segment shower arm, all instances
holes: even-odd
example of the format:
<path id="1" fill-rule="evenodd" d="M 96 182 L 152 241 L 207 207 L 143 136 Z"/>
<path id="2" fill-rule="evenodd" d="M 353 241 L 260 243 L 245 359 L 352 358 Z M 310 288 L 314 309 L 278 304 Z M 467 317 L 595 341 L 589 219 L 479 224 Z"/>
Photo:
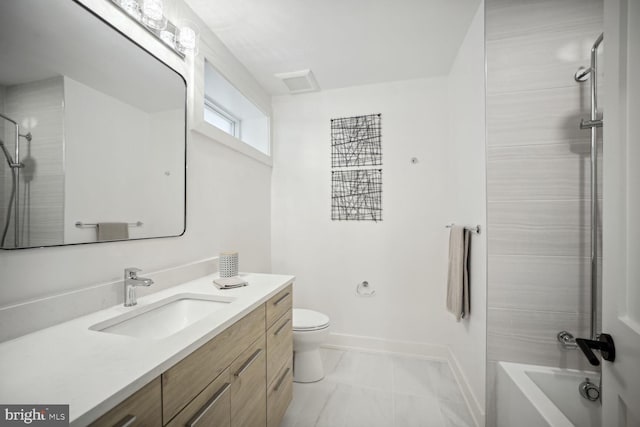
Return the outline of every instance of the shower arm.
<path id="1" fill-rule="evenodd" d="M 18 126 L 18 123 L 12 119 L 8 117 L 1 113 L 0 112 L 0 117 L 8 121 L 9 121 L 15 125 L 13 126 Z"/>

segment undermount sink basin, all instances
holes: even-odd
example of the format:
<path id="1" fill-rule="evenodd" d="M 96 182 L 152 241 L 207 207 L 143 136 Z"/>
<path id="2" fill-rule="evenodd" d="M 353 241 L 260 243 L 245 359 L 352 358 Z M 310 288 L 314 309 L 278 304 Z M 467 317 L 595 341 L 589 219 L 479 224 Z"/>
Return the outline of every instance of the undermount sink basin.
<path id="1" fill-rule="evenodd" d="M 178 294 L 152 304 L 135 309 L 129 312 L 96 324 L 88 328 L 91 330 L 140 338 L 155 339 L 161 339 L 174 334 L 215 312 L 227 307 L 236 298 L 230 297 L 205 295 L 201 294 Z"/>

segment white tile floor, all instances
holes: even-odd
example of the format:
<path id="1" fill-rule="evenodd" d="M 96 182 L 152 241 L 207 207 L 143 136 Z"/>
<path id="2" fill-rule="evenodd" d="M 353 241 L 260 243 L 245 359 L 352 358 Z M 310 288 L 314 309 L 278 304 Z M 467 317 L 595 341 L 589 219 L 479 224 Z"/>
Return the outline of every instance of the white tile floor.
<path id="1" fill-rule="evenodd" d="M 292 401 L 280 427 L 308 427 L 313 426 L 336 427 L 473 427 L 474 423 L 464 402 L 462 395 L 446 362 L 422 359 L 413 357 L 351 350 L 347 351 L 328 349 L 321 349 L 325 370 L 325 378 L 317 383 L 303 384 L 294 383 Z"/>

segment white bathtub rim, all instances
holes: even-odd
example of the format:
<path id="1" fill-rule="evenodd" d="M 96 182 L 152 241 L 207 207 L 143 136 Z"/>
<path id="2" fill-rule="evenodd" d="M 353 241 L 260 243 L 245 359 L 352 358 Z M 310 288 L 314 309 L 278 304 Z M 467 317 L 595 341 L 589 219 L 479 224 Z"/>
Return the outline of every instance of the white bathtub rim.
<path id="1" fill-rule="evenodd" d="M 594 372 L 571 369 L 549 367 L 508 362 L 497 362 L 500 366 L 513 382 L 518 385 L 520 390 L 545 420 L 550 425 L 554 427 L 576 427 L 569 419 L 550 399 L 527 374 L 527 371 L 532 371 L 548 373 L 556 373 L 576 375 L 588 375 L 599 376 L 599 374 Z"/>

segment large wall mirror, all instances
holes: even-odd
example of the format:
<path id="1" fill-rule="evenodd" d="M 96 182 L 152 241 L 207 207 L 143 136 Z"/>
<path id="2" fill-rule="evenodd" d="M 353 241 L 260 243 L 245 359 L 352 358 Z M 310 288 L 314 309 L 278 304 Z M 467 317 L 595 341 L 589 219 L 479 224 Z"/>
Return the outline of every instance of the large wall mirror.
<path id="1" fill-rule="evenodd" d="M 182 76 L 76 2 L 69 0 L 3 0 L 0 7 L 0 249 L 10 249 L 182 235 L 185 228 L 185 209 L 186 85 Z"/>

